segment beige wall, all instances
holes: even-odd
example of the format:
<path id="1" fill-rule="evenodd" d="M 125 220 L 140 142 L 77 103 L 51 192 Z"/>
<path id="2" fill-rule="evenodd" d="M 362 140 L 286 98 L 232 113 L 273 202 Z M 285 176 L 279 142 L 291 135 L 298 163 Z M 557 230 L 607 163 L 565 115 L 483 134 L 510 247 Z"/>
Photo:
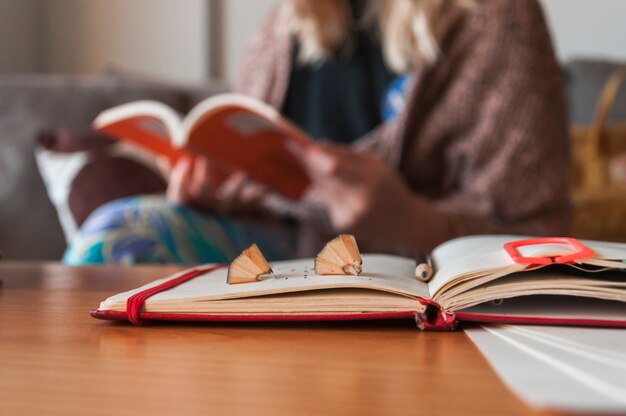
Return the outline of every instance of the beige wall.
<path id="1" fill-rule="evenodd" d="M 540 0 L 550 21 L 559 56 L 563 61 L 578 57 L 596 57 L 617 59 L 626 61 L 626 0 Z"/>
<path id="2" fill-rule="evenodd" d="M 46 0 L 44 23 L 45 37 L 45 69 L 52 72 L 95 72 L 110 68 L 143 73 L 158 77 L 191 82 L 204 80 L 207 76 L 209 67 L 208 20 L 208 5 L 204 0 Z"/>
<path id="3" fill-rule="evenodd" d="M 35 71 L 64 72 L 97 72 L 111 67 L 186 82 L 206 81 L 211 71 L 218 72 L 227 80 L 232 80 L 240 62 L 246 40 L 263 17 L 279 0 L 0 0 L 0 72 Z M 578 56 L 595 56 L 626 60 L 626 0 L 540 0 L 546 9 L 561 60 L 566 60 Z M 220 12 L 210 16 L 218 4 Z M 221 47 L 209 50 L 212 44 Z"/>
<path id="4" fill-rule="evenodd" d="M 223 8 L 224 24 L 222 32 L 224 36 L 223 57 L 223 71 L 224 77 L 228 80 L 232 80 L 238 68 L 248 38 L 264 17 L 279 0 L 222 0 Z"/>
<path id="5" fill-rule="evenodd" d="M 42 36 L 41 25 L 42 9 L 40 0 L 0 0 L 0 72 L 28 72 L 39 71 L 43 69 L 43 65 L 41 41 Z"/>

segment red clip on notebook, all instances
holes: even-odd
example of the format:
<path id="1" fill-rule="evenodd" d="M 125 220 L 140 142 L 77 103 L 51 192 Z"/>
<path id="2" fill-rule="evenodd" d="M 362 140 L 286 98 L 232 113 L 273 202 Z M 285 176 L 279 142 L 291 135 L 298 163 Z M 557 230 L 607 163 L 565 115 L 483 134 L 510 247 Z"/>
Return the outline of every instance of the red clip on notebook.
<path id="1" fill-rule="evenodd" d="M 230 285 L 226 283 L 226 267 L 204 265 L 106 299 L 91 315 L 97 318 L 112 320 L 127 320 L 136 324 L 152 321 L 298 321 L 414 319 L 420 328 L 434 330 L 452 330 L 462 321 L 626 327 L 626 244 L 583 241 L 567 238 L 530 239 L 518 236 L 473 236 L 452 240 L 436 248 L 432 254 L 435 271 L 433 279 L 427 283 L 415 279 L 415 260 L 394 256 L 370 254 L 363 255 L 363 273 L 359 276 L 317 276 L 313 270 L 313 259 L 271 263 L 275 278 L 244 284 Z"/>
<path id="2" fill-rule="evenodd" d="M 561 237 L 555 238 L 536 238 L 509 242 L 504 245 L 504 248 L 507 253 L 516 263 L 534 265 L 565 264 L 573 264 L 577 261 L 582 261 L 593 258 L 594 254 L 593 250 L 585 246 L 577 240 L 573 238 Z M 571 253 L 557 255 L 552 257 L 548 256 L 538 256 L 526 257 L 520 254 L 517 248 L 525 246 L 539 246 L 548 244 L 562 244 L 568 246 L 572 249 Z"/>

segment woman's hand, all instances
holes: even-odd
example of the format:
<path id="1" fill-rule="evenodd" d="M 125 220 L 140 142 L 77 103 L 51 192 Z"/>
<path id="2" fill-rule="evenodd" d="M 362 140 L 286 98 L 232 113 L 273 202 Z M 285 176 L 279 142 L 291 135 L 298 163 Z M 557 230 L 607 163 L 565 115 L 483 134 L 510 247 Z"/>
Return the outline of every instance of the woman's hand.
<path id="1" fill-rule="evenodd" d="M 306 198 L 325 209 L 336 232 L 350 232 L 371 241 L 384 241 L 394 243 L 409 249 L 430 249 L 450 236 L 449 224 L 445 215 L 439 212 L 426 200 L 414 194 L 397 172 L 378 156 L 371 154 L 357 152 L 349 148 L 328 144 L 324 144 L 315 147 L 307 148 L 290 145 L 289 149 L 303 165 L 309 174 L 311 182 Z"/>
<path id="2" fill-rule="evenodd" d="M 220 164 L 211 162 L 201 156 L 194 158 L 183 158 L 174 166 L 170 173 L 167 194 L 167 198 L 174 202 L 193 206 L 200 209 L 221 214 L 257 215 L 261 213 L 260 202 L 267 192 L 265 187 L 253 181 L 242 171 L 233 171 Z"/>

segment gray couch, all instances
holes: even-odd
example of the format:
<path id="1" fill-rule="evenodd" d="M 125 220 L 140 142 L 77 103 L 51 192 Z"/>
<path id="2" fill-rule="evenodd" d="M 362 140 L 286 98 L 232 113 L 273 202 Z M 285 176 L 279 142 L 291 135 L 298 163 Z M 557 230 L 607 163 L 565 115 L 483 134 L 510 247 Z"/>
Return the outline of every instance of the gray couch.
<path id="1" fill-rule="evenodd" d="M 24 75 L 0 75 L 0 248 L 6 259 L 59 259 L 66 245 L 55 210 L 49 200 L 34 158 L 35 140 L 41 130 L 61 127 L 77 128 L 87 128 L 98 113 L 107 108 L 123 103 L 141 99 L 159 100 L 185 114 L 197 101 L 214 93 L 224 91 L 223 87 L 217 84 L 193 87 L 182 87 L 113 74 L 104 74 L 99 76 Z"/>
<path id="2" fill-rule="evenodd" d="M 39 130 L 59 127 L 87 128 L 96 115 L 104 109 L 122 103 L 140 99 L 152 99 L 164 102 L 184 113 L 200 100 L 214 93 L 224 91 L 223 87 L 215 84 L 192 87 L 181 87 L 110 74 L 91 77 L 82 77 L 35 75 L 0 75 L 0 249 L 8 259 L 59 259 L 65 247 L 65 242 L 55 211 L 48 198 L 43 183 L 36 166 L 33 154 L 35 139 Z M 576 61 L 565 65 L 571 121 L 575 123 L 587 123 L 591 120 L 598 95 L 608 76 L 619 65 L 609 62 Z M 626 120 L 626 93 L 622 92 L 619 97 L 615 111 L 611 114 L 611 121 Z"/>

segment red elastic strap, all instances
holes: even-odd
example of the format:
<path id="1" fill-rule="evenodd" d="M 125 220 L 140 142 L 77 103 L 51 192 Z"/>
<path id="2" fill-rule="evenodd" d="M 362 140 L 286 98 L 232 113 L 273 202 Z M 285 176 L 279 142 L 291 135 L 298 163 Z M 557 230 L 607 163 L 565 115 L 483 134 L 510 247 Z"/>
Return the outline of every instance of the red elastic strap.
<path id="1" fill-rule="evenodd" d="M 141 319 L 140 314 L 145 302 L 148 298 L 158 293 L 168 290 L 192 279 L 202 274 L 216 270 L 226 266 L 220 265 L 206 267 L 193 269 L 175 278 L 166 281 L 160 284 L 137 293 L 133 295 L 127 300 L 126 307 L 126 313 L 128 321 L 136 325 L 140 325 L 146 323 Z"/>

